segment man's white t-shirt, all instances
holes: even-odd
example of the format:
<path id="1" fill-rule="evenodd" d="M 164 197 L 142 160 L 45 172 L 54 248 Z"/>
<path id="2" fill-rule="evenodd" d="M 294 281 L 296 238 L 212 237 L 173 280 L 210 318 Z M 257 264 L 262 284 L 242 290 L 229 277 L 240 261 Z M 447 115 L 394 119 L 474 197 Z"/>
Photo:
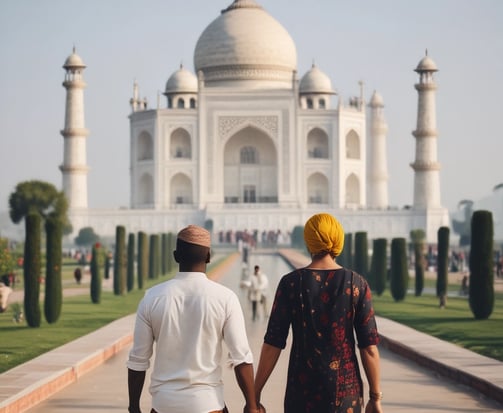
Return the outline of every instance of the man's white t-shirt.
<path id="1" fill-rule="evenodd" d="M 203 413 L 224 408 L 223 386 L 221 367 L 223 341 L 229 349 L 229 361 L 234 366 L 244 363 L 253 364 L 253 357 L 248 342 L 242 310 L 236 294 L 228 288 L 208 279 L 204 273 L 192 272 L 179 272 L 173 279 L 153 287 L 147 291 L 138 308 L 134 334 L 134 343 L 129 355 L 127 367 L 137 371 L 144 371 L 149 368 L 155 342 L 156 351 L 151 376 L 150 392 L 152 396 L 152 407 L 159 413 Z"/>

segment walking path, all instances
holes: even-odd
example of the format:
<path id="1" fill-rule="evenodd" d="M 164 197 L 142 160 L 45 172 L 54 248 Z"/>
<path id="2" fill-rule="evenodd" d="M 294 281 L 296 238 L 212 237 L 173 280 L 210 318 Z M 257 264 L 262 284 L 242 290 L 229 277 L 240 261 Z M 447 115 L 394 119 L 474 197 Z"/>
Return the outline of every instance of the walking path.
<path id="1" fill-rule="evenodd" d="M 21 413 L 30 409 L 29 413 L 74 413 L 84 411 L 102 412 L 127 411 L 127 378 L 125 362 L 132 338 L 134 315 L 130 315 L 114 322 L 88 335 L 47 353 L 0 375 L 0 413 Z M 386 319 L 378 318 L 378 327 L 383 338 L 382 355 L 382 385 L 385 396 L 383 405 L 386 412 L 493 412 L 502 411 L 503 405 L 493 401 L 498 400 L 503 404 L 503 363 L 476 354 Z M 265 390 L 263 401 L 270 413 L 281 412 L 288 358 L 288 353 L 284 352 Z M 236 384 L 232 370 L 225 368 L 226 400 L 231 412 L 242 411 L 242 396 Z M 249 309 L 244 305 L 249 339 L 256 361 L 259 356 L 266 320 L 254 323 L 250 321 Z M 222 263 L 210 276 L 225 281 L 240 271 L 239 255 L 235 254 Z M 305 264 L 305 257 L 290 250 L 284 250 L 283 255 L 296 266 Z M 149 395 L 145 389 L 142 399 L 143 412 L 149 412 Z M 449 378 L 437 377 L 445 373 Z"/>

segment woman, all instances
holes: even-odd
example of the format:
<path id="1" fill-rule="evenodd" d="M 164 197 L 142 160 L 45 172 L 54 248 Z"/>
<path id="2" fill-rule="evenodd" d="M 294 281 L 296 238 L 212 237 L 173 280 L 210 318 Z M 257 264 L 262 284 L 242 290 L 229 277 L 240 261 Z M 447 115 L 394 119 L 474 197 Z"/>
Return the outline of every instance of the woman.
<path id="1" fill-rule="evenodd" d="M 284 413 L 360 413 L 363 407 L 363 388 L 355 348 L 355 331 L 363 365 L 369 384 L 369 400 L 364 413 L 382 413 L 379 371 L 378 334 L 372 305 L 370 288 L 363 277 L 337 264 L 335 258 L 342 250 L 344 242 L 343 228 L 335 218 L 328 214 L 317 214 L 310 218 L 305 225 L 304 238 L 312 259 L 308 266 L 294 271 L 284 276 L 278 286 L 265 337 L 255 381 L 258 404 L 262 390 L 275 366 L 281 351 L 285 346 L 291 324 L 293 336 L 284 404 Z"/>

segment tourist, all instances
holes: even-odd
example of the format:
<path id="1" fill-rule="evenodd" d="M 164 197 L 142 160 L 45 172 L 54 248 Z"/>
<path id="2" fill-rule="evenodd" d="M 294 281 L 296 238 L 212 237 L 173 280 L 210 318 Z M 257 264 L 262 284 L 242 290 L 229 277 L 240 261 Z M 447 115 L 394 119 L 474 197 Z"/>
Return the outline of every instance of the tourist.
<path id="1" fill-rule="evenodd" d="M 262 311 L 265 319 L 267 315 L 267 291 L 269 283 L 268 278 L 264 273 L 260 271 L 260 267 L 257 265 L 255 265 L 253 275 L 250 280 L 249 293 L 249 298 L 252 304 L 252 319 L 254 322 L 257 318 L 258 308 L 258 304 L 260 303 L 262 307 Z"/>
<path id="2" fill-rule="evenodd" d="M 133 344 L 127 363 L 128 371 L 129 413 L 140 413 L 140 399 L 146 372 L 149 367 L 155 343 L 155 354 L 151 376 L 150 392 L 152 396 L 152 413 L 177 413 L 226 412 L 221 371 L 222 345 L 224 341 L 228 349 L 230 361 L 234 368 L 237 380 L 245 399 L 244 413 L 259 413 L 255 400 L 253 373 L 253 358 L 247 338 L 243 314 L 237 296 L 229 289 L 208 279 L 205 273 L 207 264 L 210 260 L 210 232 L 200 227 L 191 225 L 179 231 L 174 256 L 180 270 L 174 278 L 150 288 L 138 306 Z"/>
<path id="3" fill-rule="evenodd" d="M 291 325 L 293 334 L 293 342 L 290 357 L 284 407 L 284 413 L 324 413 L 349 412 L 358 413 L 363 411 L 363 387 L 355 347 L 355 335 L 358 342 L 362 362 L 369 384 L 369 399 L 365 413 L 382 413 L 380 379 L 380 359 L 377 347 L 379 339 L 372 305 L 370 288 L 362 276 L 337 264 L 335 260 L 343 248 L 344 234 L 342 227 L 335 218 L 327 214 L 317 214 L 310 218 L 305 225 L 304 234 L 305 243 L 311 255 L 311 261 L 307 267 L 296 270 L 282 277 L 278 286 L 261 352 L 255 382 L 258 404 L 261 399 L 261 393 L 285 345 Z"/>
<path id="4" fill-rule="evenodd" d="M 0 313 L 4 312 L 7 310 L 8 304 L 8 299 L 11 293 L 12 293 L 12 289 L 4 283 L 0 281 Z"/>

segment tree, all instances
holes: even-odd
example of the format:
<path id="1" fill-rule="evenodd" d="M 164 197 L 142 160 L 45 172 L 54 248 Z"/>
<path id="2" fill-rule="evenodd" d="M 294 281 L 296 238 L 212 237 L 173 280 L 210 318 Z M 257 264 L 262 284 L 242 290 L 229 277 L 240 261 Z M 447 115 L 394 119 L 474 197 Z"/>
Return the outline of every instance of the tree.
<path id="1" fill-rule="evenodd" d="M 125 233 L 126 235 L 125 227 L 120 225 L 116 227 L 115 250 L 114 266 L 113 281 L 113 289 L 115 295 L 121 295 L 125 294 L 126 286 L 126 246 Z"/>
<path id="2" fill-rule="evenodd" d="M 168 234 L 164 232 L 161 236 L 161 271 L 162 275 L 167 275 L 169 270 L 168 267 L 168 261 L 170 253 L 169 249 L 169 245 Z M 210 221 L 212 220 L 207 220 Z"/>
<path id="3" fill-rule="evenodd" d="M 393 238 L 391 245 L 391 271 L 390 288 L 392 296 L 396 302 L 404 299 L 406 295 L 408 286 L 408 274 L 406 250 L 406 242 L 405 238 Z"/>
<path id="4" fill-rule="evenodd" d="M 40 248 L 41 244 L 41 219 L 40 214 L 36 213 L 30 213 L 25 217 L 26 237 L 25 242 L 23 267 L 24 271 L 24 309 L 27 322 L 30 327 L 40 327 L 41 319 L 41 314 L 39 302 L 40 290 L 41 264 Z"/>
<path id="5" fill-rule="evenodd" d="M 148 238 L 145 232 L 140 231 L 138 234 L 138 261 L 137 265 L 138 281 L 138 288 L 143 290 L 143 285 L 144 281 L 147 277 L 148 273 Z"/>
<path id="6" fill-rule="evenodd" d="M 176 238 L 175 234 L 171 233 L 168 233 L 168 272 L 172 272 L 174 268 L 176 263 L 175 262 L 173 252 L 176 248 Z"/>
<path id="7" fill-rule="evenodd" d="M 159 277 L 161 271 L 160 262 L 160 238 L 159 234 L 150 234 L 149 251 L 149 278 L 154 279 Z"/>
<path id="8" fill-rule="evenodd" d="M 293 229 L 291 237 L 291 244 L 292 248 L 303 249 L 305 248 L 305 244 L 303 235 L 304 231 L 304 226 L 295 226 Z"/>
<path id="9" fill-rule="evenodd" d="M 100 237 L 95 233 L 92 227 L 84 227 L 79 230 L 79 233 L 77 237 L 75 237 L 74 241 L 76 245 L 84 247 L 88 247 L 100 241 Z"/>
<path id="10" fill-rule="evenodd" d="M 66 226 L 68 222 L 67 214 L 68 206 L 67 200 L 63 192 L 57 190 L 52 184 L 46 182 L 35 180 L 19 183 L 16 187 L 15 191 L 11 194 L 9 199 L 10 217 L 14 223 L 18 223 L 30 213 L 38 213 L 44 220 L 49 214 L 59 217 Z"/>
<path id="11" fill-rule="evenodd" d="M 128 235 L 127 254 L 127 292 L 131 291 L 134 287 L 134 279 L 135 257 L 135 236 L 133 232 Z"/>
<path id="12" fill-rule="evenodd" d="M 352 233 L 347 233 L 345 234 L 344 245 L 340 255 L 337 258 L 337 262 L 342 266 L 348 268 L 352 268 L 352 260 L 353 256 L 352 245 L 352 237 L 353 239 Z"/>
<path id="13" fill-rule="evenodd" d="M 439 228 L 437 234 L 438 251 L 437 264 L 437 275 L 436 290 L 437 296 L 440 300 L 440 306 L 441 308 L 445 307 L 446 303 L 447 290 L 448 278 L 448 271 L 449 239 L 449 228 L 444 226 Z"/>
<path id="14" fill-rule="evenodd" d="M 62 244 L 63 224 L 58 217 L 52 216 L 47 218 L 45 225 L 46 235 L 46 275 L 45 286 L 44 309 L 45 318 L 48 323 L 55 323 L 61 315 L 62 303 Z"/>
<path id="15" fill-rule="evenodd" d="M 424 252 L 426 236 L 425 231 L 421 229 L 410 230 L 410 237 L 412 242 L 414 253 L 415 261 L 415 296 L 421 296 L 424 286 L 424 278 L 426 262 L 424 255 Z"/>
<path id="16" fill-rule="evenodd" d="M 373 253 L 371 263 L 371 268 L 370 272 L 371 276 L 368 281 L 372 289 L 376 291 L 377 295 L 381 296 L 385 289 L 386 284 L 387 272 L 387 239 L 383 238 L 373 240 Z"/>
<path id="17" fill-rule="evenodd" d="M 469 260 L 470 275 L 469 280 L 469 302 L 471 310 L 475 318 L 481 320 L 488 319 L 493 310 L 494 304 L 494 279 L 493 256 L 493 237 L 494 231 L 492 214 L 490 211 L 478 210 L 473 213 L 471 224 L 471 246 Z"/>
<path id="18" fill-rule="evenodd" d="M 30 327 L 39 327 L 41 318 L 39 302 L 40 280 L 40 252 L 42 219 L 53 220 L 63 227 L 68 226 L 68 219 L 67 215 L 68 205 L 67 199 L 62 191 L 58 191 L 51 183 L 35 180 L 19 183 L 9 198 L 9 213 L 11 219 L 14 223 L 18 223 L 25 218 L 25 248 L 24 261 L 25 297 L 24 303 L 27 322 Z M 57 265 L 54 261 L 54 257 L 48 257 L 52 266 Z M 61 248 L 57 246 L 59 241 L 55 241 L 55 248 Z M 51 285 L 55 284 L 50 280 Z M 58 238 L 60 233 L 58 229 Z"/>
<path id="19" fill-rule="evenodd" d="M 91 275 L 90 294 L 92 303 L 98 304 L 101 302 L 102 282 L 101 267 L 102 269 L 104 258 L 104 253 L 99 243 L 97 243 L 93 246 L 92 251 L 91 263 L 90 265 Z"/>
<path id="20" fill-rule="evenodd" d="M 368 249 L 367 232 L 355 232 L 355 247 L 354 266 L 354 270 L 362 276 L 367 277 L 368 271 Z"/>

